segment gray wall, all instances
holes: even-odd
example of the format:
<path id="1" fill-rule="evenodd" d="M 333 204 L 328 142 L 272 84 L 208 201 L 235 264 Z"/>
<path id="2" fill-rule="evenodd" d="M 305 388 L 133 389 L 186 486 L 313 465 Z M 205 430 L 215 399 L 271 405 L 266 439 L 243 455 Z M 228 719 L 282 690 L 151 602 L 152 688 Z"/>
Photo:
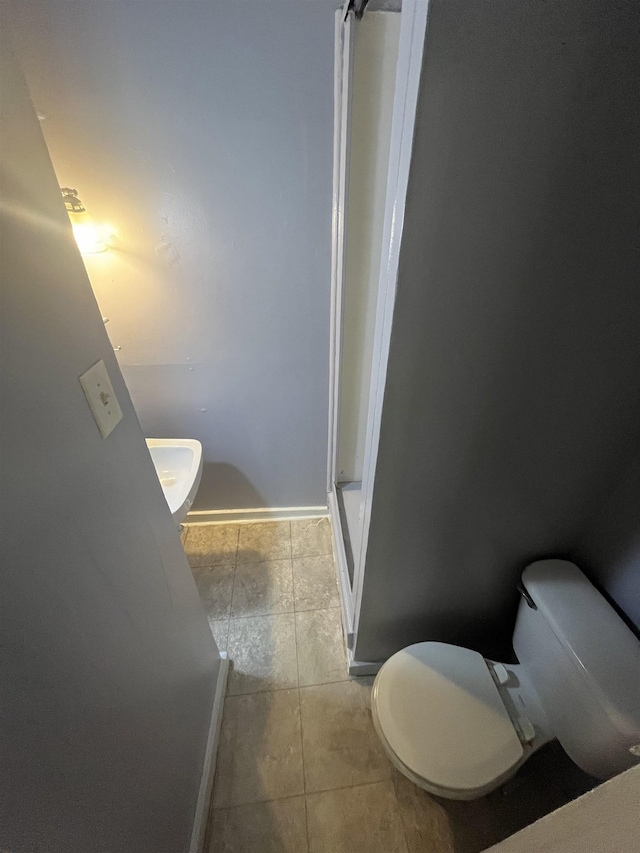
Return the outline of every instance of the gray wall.
<path id="1" fill-rule="evenodd" d="M 549 555 L 579 556 L 630 617 L 639 618 L 640 470 L 631 466 L 640 443 L 640 54 L 637 43 L 640 12 L 636 3 L 575 0 L 545 2 L 431 0 L 401 259 L 357 655 L 360 660 L 380 660 L 412 641 L 435 639 L 471 645 L 488 654 L 503 654 L 508 647 L 517 598 L 514 588 L 521 569 L 532 559 Z M 615 553 L 623 534 L 636 555 L 632 560 Z M 616 525 L 617 508 L 625 504 L 626 532 Z M 612 488 L 626 470 L 629 484 L 615 496 Z"/>
<path id="2" fill-rule="evenodd" d="M 199 438 L 204 446 L 205 470 L 196 509 L 325 505 L 328 392 L 332 150 L 334 0 L 67 0 L 21 0 L 10 5 L 23 63 L 60 184 L 76 187 L 93 216 L 116 226 L 118 250 L 85 261 L 101 310 L 110 320 L 108 328 L 146 436 Z"/>
<path id="3" fill-rule="evenodd" d="M 610 597 L 631 625 L 640 628 L 640 454 L 636 450 L 635 458 L 614 474 L 604 493 L 603 499 L 597 510 L 586 524 L 579 538 L 576 555 L 592 577 Z"/>
<path id="4" fill-rule="evenodd" d="M 24 83 L 9 52 L 4 26 L 1 48 L 2 241 L 1 246 L 2 300 L 0 406 L 0 587 L 0 848 L 15 853 L 121 853 L 188 850 L 207 737 L 219 657 L 174 525 L 163 496 L 71 232 L 42 135 Z M 111 435 L 103 441 L 85 400 L 77 377 L 100 358 L 105 360 L 125 417 Z"/>

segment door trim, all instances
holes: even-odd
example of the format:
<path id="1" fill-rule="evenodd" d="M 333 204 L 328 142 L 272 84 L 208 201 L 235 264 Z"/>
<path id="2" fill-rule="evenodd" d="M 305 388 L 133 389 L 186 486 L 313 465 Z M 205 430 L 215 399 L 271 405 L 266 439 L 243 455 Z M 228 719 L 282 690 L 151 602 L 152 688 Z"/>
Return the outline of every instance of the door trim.
<path id="1" fill-rule="evenodd" d="M 362 543 L 358 562 L 354 569 L 354 617 L 353 632 L 355 636 L 354 655 L 357 655 L 357 637 L 362 600 L 367 549 L 371 520 L 372 501 L 376 469 L 397 282 L 401 241 L 403 228 L 418 97 L 427 24 L 429 0 L 403 0 L 393 113 L 394 119 L 391 135 L 382 256 L 374 337 L 373 360 L 362 485 Z"/>
<path id="2" fill-rule="evenodd" d="M 339 377 L 342 346 L 343 281 L 349 138 L 349 110 L 348 87 L 351 68 L 343 75 L 345 50 L 339 50 L 344 35 L 348 61 L 352 61 L 353 12 L 344 21 L 344 10 L 338 10 L 335 17 L 334 144 L 331 295 L 329 430 L 327 469 L 327 492 L 340 580 L 345 632 L 354 636 L 350 657 L 356 665 L 357 637 L 362 599 L 374 484 L 378 451 L 399 261 L 418 95 L 427 25 L 429 0 L 403 0 L 396 75 L 379 280 L 376 313 L 369 404 L 363 469 L 361 523 L 362 536 L 359 558 L 354 568 L 353 586 L 349 582 L 340 518 L 335 491 L 340 388 Z"/>
<path id="3" fill-rule="evenodd" d="M 327 494 L 334 485 L 337 462 L 337 444 L 340 410 L 340 386 L 339 377 L 342 349 L 342 324 L 344 300 L 343 286 L 345 262 L 345 237 L 348 179 L 350 99 L 349 93 L 352 70 L 352 39 L 353 13 L 349 12 L 345 20 L 343 8 L 335 11 L 334 52 L 334 139 L 332 229 L 332 251 L 330 321 L 330 375 L 329 424 L 327 474 Z"/>
<path id="4" fill-rule="evenodd" d="M 220 738 L 224 702 L 230 662 L 226 652 L 220 652 L 220 658 L 206 747 L 189 849 L 189 853 L 205 853 L 205 842 L 209 816 L 212 805 L 211 801 L 218 746 Z"/>

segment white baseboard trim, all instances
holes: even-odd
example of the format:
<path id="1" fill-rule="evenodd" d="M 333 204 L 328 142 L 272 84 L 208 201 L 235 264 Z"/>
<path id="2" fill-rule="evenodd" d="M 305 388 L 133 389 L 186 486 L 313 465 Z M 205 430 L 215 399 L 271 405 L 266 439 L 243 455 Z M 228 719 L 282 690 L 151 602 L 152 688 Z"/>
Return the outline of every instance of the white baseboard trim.
<path id="1" fill-rule="evenodd" d="M 193 511 L 189 512 L 185 520 L 185 524 L 222 524 L 269 520 L 274 521 L 321 517 L 328 516 L 328 506 L 306 506 L 304 507 L 273 507 Z"/>
<path id="2" fill-rule="evenodd" d="M 378 662 L 370 662 L 353 660 L 351 651 L 348 649 L 348 671 L 350 676 L 365 676 L 376 675 L 382 666 L 382 663 Z"/>
<path id="3" fill-rule="evenodd" d="M 217 751 L 221 728 L 223 707 L 230 661 L 227 656 L 226 652 L 222 652 L 216 685 L 205 755 L 190 845 L 189 853 L 204 853 L 204 848 L 216 762 Z"/>

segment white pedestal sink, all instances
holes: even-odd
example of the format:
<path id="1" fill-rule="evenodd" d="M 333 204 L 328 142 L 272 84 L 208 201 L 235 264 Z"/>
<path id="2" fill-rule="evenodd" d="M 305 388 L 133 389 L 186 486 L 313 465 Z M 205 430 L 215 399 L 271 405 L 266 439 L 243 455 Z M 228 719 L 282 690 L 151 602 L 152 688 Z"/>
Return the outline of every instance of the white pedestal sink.
<path id="1" fill-rule="evenodd" d="M 164 494 L 176 524 L 180 524 L 186 516 L 195 498 L 201 479 L 203 462 L 202 457 L 202 446 L 199 441 L 192 439 L 145 439 Z"/>

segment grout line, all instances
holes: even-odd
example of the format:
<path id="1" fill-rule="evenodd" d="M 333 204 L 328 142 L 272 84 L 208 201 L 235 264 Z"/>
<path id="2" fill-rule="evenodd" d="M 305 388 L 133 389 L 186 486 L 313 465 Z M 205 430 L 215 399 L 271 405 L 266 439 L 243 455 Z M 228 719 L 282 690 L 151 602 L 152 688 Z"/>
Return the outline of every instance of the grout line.
<path id="1" fill-rule="evenodd" d="M 221 806 L 215 807 L 210 811 L 228 811 L 249 806 L 260 805 L 272 802 L 276 802 L 295 799 L 301 797 L 305 798 L 335 791 L 344 791 L 357 788 L 369 787 L 375 785 L 383 784 L 387 782 L 391 782 L 394 788 L 395 794 L 395 786 L 392 777 L 382 779 L 353 785 L 345 785 L 304 793 L 306 794 L 295 794 L 272 798 L 264 800 L 254 800 L 229 806 Z"/>
<path id="2" fill-rule="evenodd" d="M 314 558 L 329 557 L 333 558 L 332 553 L 318 554 L 309 554 L 290 556 L 278 556 L 274 557 L 270 556 L 262 555 L 260 559 L 252 560 L 242 559 L 238 559 L 237 551 L 233 562 L 242 565 L 251 565 L 266 562 L 276 562 L 289 559 L 294 560 L 298 560 Z M 189 563 L 191 568 L 213 568 L 225 565 L 224 560 L 218 560 L 212 563 L 196 564 Z"/>
<path id="3" fill-rule="evenodd" d="M 308 814 L 307 789 L 304 759 L 304 744 L 303 746 L 303 779 L 304 799 L 305 821 L 307 848 L 307 853 L 311 850 L 311 841 Z M 301 703 L 300 701 L 301 730 L 302 732 L 302 714 Z"/>
<path id="4" fill-rule="evenodd" d="M 300 698 L 300 672 L 298 650 L 298 641 L 296 620 L 294 611 L 293 616 L 294 638 L 296 665 L 296 689 L 298 701 L 298 706 L 300 729 L 300 737 L 303 787 L 303 793 L 306 792 L 305 770 L 304 757 L 303 735 L 302 724 L 302 718 Z M 292 581 L 293 597 L 295 602 L 295 579 L 293 575 L 293 566 L 291 563 L 292 575 Z"/>
<path id="5" fill-rule="evenodd" d="M 304 796 L 305 825 L 307 846 L 307 853 L 310 853 L 311 847 L 311 841 L 310 836 L 308 816 L 307 797 L 306 792 Z"/>
<path id="6" fill-rule="evenodd" d="M 298 655 L 298 645 L 297 628 L 295 614 L 295 600 L 296 590 L 295 577 L 293 569 L 293 561 L 291 561 L 292 584 L 293 602 L 293 608 L 294 606 L 293 614 L 294 636 L 295 647 L 296 663 L 297 683 L 298 689 L 300 682 L 299 660 Z"/>
<path id="7" fill-rule="evenodd" d="M 303 739 L 302 718 L 300 698 L 300 672 L 298 650 L 298 641 L 296 620 L 294 611 L 293 618 L 296 665 L 298 705 L 300 718 L 301 754 L 303 777 L 303 792 L 306 792 L 306 786 Z M 294 601 L 295 599 L 295 578 L 293 578 L 293 568 L 292 571 L 292 578 Z"/>
<path id="8" fill-rule="evenodd" d="M 246 565 L 264 562 L 275 562 L 287 559 L 299 560 L 304 559 L 309 559 L 325 557 L 331 557 L 333 560 L 333 554 L 330 552 L 319 554 L 315 553 L 309 554 L 299 554 L 288 556 L 275 556 L 261 555 L 261 559 L 238 559 L 238 563 L 242 565 Z"/>
<path id="9" fill-rule="evenodd" d="M 295 690 L 303 690 L 311 688 L 321 687 L 336 684 L 343 684 L 349 682 L 358 681 L 364 678 L 369 678 L 372 676 L 349 676 L 346 678 L 335 681 L 321 682 L 310 684 L 298 685 L 294 685 L 287 687 L 272 687 L 267 690 L 254 690 L 247 692 L 232 694 L 226 694 L 227 697 L 236 698 L 252 695 Z"/>
<path id="10" fill-rule="evenodd" d="M 233 605 L 233 600 L 235 589 L 236 574 L 237 564 L 237 557 L 239 546 L 239 538 L 240 532 L 238 529 L 237 534 L 236 547 L 235 552 L 233 568 L 233 578 L 232 583 L 231 598 L 229 608 L 229 622 L 231 618 L 231 613 Z"/>
<path id="11" fill-rule="evenodd" d="M 334 607 L 318 608 L 312 608 L 312 609 L 296 611 L 297 610 L 278 611 L 274 611 L 266 613 L 252 614 L 241 616 L 234 616 L 222 617 L 225 618 L 230 618 L 231 620 L 238 621 L 244 619 L 264 618 L 272 616 L 289 615 L 320 612 L 325 611 L 331 611 L 340 610 L 340 606 L 332 606 Z"/>
<path id="12" fill-rule="evenodd" d="M 297 622 L 295 610 L 296 592 L 295 574 L 293 568 L 293 554 L 292 543 L 291 522 L 289 522 L 290 536 L 291 565 L 292 587 L 294 612 L 293 613 L 294 635 L 296 663 L 298 710 L 299 716 L 301 753 L 304 813 L 305 821 L 305 833 L 307 848 L 307 853 L 309 853 L 310 845 L 307 805 L 306 792 L 306 773 L 304 753 L 304 739 L 303 732 L 302 711 L 300 697 L 300 672 L 298 650 Z"/>
<path id="13" fill-rule="evenodd" d="M 323 789 L 318 791 L 307 792 L 306 796 L 313 796 L 336 791 L 351 790 L 349 789 L 367 787 L 375 785 L 383 784 L 387 782 L 392 782 L 391 776 L 386 778 L 380 779 L 375 781 L 352 785 L 343 785 L 332 788 Z M 394 788 L 394 794 L 395 792 L 395 786 Z"/>
<path id="14" fill-rule="evenodd" d="M 207 562 L 194 564 L 189 563 L 192 568 L 217 568 L 224 567 L 230 564 L 235 564 L 236 560 L 236 556 L 235 552 L 228 551 L 217 555 L 216 557 L 208 560 Z M 211 557 L 214 555 L 206 555 Z"/>
<path id="15" fill-rule="evenodd" d="M 400 818 L 405 845 L 406 850 L 409 851 L 409 843 L 405 821 L 404 810 L 401 806 L 398 796 L 396 781 L 396 775 L 399 771 L 397 771 L 391 775 L 391 780 L 393 788 L 394 799 L 396 803 L 397 810 Z"/>
<path id="16" fill-rule="evenodd" d="M 236 549 L 233 566 L 231 595 L 227 619 L 227 633 L 225 647 L 225 652 L 229 660 L 229 642 L 230 634 L 231 614 L 233 605 L 233 601 L 235 589 L 237 562 L 237 556 L 239 545 L 239 536 L 240 532 L 238 528 L 237 534 Z M 232 663 L 230 660 L 230 666 L 228 676 L 227 687 L 225 691 L 225 701 L 229 694 L 228 691 L 229 682 L 231 679 Z"/>
<path id="17" fill-rule="evenodd" d="M 326 611 L 341 610 L 340 605 L 335 605 L 327 607 L 307 608 L 299 610 L 294 610 L 294 612 L 299 614 L 315 612 Z"/>
<path id="18" fill-rule="evenodd" d="M 215 811 L 219 812 L 226 811 L 230 811 L 235 809 L 244 808 L 251 806 L 261 805 L 274 802 L 286 801 L 305 797 L 305 794 L 294 794 L 263 800 L 257 800 L 229 806 L 219 806 L 212 809 L 211 812 Z"/>
<path id="19" fill-rule="evenodd" d="M 236 548 L 236 552 L 235 556 L 236 558 L 236 562 L 237 564 L 237 559 L 239 548 L 240 532 L 240 528 L 238 528 L 237 533 Z"/>

